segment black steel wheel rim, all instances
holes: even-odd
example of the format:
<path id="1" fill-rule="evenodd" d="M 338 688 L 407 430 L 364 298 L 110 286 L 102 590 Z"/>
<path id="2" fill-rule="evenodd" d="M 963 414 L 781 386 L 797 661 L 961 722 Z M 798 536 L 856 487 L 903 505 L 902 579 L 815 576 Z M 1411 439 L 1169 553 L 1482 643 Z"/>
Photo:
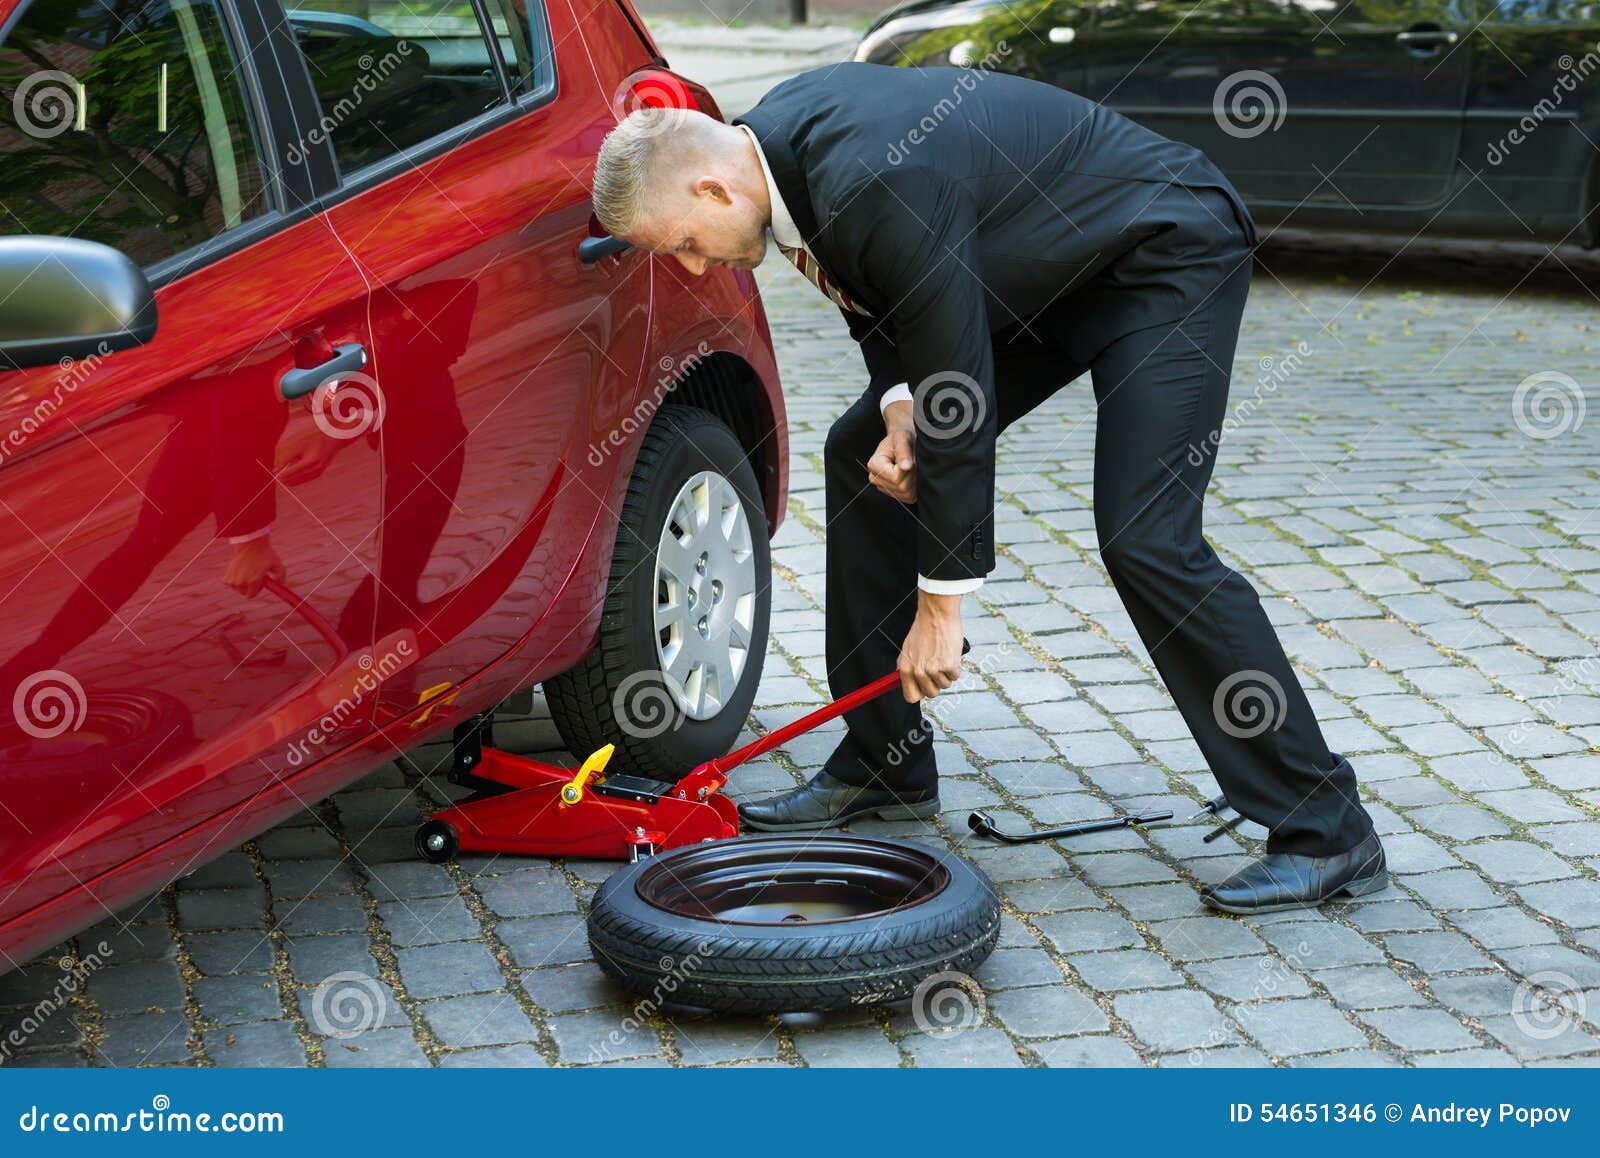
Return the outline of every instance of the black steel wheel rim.
<path id="1" fill-rule="evenodd" d="M 652 907 L 684 917 L 734 925 L 803 926 L 866 920 L 922 904 L 943 892 L 952 881 L 949 870 L 934 853 L 916 846 L 855 836 L 738 839 L 704 844 L 656 858 L 638 876 L 635 887 L 639 897 Z"/>

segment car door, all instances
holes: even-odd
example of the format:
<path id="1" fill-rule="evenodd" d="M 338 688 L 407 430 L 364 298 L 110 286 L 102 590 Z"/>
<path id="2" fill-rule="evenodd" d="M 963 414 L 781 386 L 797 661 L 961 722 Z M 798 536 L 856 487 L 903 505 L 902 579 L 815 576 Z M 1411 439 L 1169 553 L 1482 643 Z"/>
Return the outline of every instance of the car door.
<path id="1" fill-rule="evenodd" d="M 1473 35 L 1484 47 L 1472 57 L 1473 77 L 1469 95 L 1463 161 L 1480 176 L 1461 199 L 1477 230 L 1524 238 L 1539 235 L 1583 243 L 1600 233 L 1600 224 L 1591 216 L 1595 193 L 1596 124 L 1600 117 L 1595 97 L 1596 43 L 1600 41 L 1600 10 L 1579 0 L 1477 0 L 1479 21 Z"/>
<path id="2" fill-rule="evenodd" d="M 355 368 L 370 341 L 363 278 L 325 223 L 311 214 L 307 173 L 286 155 L 282 95 L 255 86 L 268 33 L 253 10 L 213 0 L 24 0 L 0 43 L 0 233 L 83 237 L 117 247 L 143 267 L 156 289 L 160 325 L 148 346 L 0 376 L 0 924 L 244 802 L 369 729 L 374 704 L 362 687 L 371 612 L 352 598 L 377 557 L 378 453 L 364 432 L 338 422 L 353 399 L 329 393 L 329 363 Z"/>
<path id="3" fill-rule="evenodd" d="M 1132 0 L 1110 0 L 1100 6 L 1088 32 L 1088 93 L 1161 133 L 1197 145 L 1218 164 L 1247 200 L 1289 206 L 1418 206 L 1439 201 L 1451 186 L 1458 154 L 1470 50 L 1463 40 L 1473 22 L 1458 0 L 1409 0 L 1397 4 L 1367 0 L 1212 0 L 1193 9 L 1143 5 Z"/>
<path id="4" fill-rule="evenodd" d="M 578 262 L 577 245 L 590 231 L 589 179 L 598 142 L 616 121 L 566 9 L 496 0 L 468 6 L 456 0 L 368 0 L 359 28 L 340 23 L 315 0 L 291 0 L 285 7 L 306 61 L 307 101 L 317 109 L 336 184 L 327 192 L 328 218 L 369 281 L 375 364 L 387 413 L 379 433 L 383 475 L 379 565 L 368 588 L 380 637 L 406 632 L 418 642 L 418 661 L 382 684 L 381 720 L 411 711 L 504 655 L 541 620 L 582 552 L 616 464 L 596 452 L 596 437 L 633 398 L 648 335 L 650 266 L 646 252 L 630 251 L 590 269 Z M 552 45 L 569 42 L 575 66 L 558 76 Z"/>

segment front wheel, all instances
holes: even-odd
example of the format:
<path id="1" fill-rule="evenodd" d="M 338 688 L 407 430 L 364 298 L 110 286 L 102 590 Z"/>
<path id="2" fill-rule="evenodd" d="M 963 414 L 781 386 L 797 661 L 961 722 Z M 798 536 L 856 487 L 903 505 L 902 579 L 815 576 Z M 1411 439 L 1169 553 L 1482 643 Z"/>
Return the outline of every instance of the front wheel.
<path id="1" fill-rule="evenodd" d="M 771 595 L 767 520 L 747 453 L 729 428 L 715 416 L 697 408 L 674 406 L 661 409 L 644 439 L 621 513 L 597 647 L 581 664 L 544 684 L 555 723 L 569 749 L 581 756 L 611 742 L 618 746 L 613 769 L 673 781 L 699 763 L 728 751 L 741 731 L 759 683 L 767 640 Z"/>

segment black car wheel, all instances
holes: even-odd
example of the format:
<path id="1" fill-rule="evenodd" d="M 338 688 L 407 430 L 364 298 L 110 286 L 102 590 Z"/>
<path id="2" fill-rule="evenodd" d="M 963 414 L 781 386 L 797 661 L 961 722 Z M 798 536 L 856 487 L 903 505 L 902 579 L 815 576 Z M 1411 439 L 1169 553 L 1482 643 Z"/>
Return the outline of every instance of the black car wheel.
<path id="1" fill-rule="evenodd" d="M 587 928 L 594 957 L 604 970 L 633 991 L 665 1001 L 723 1011 L 780 1012 L 840 1009 L 912 997 L 921 981 L 942 973 L 970 974 L 993 950 L 1000 929 L 1000 906 L 989 880 L 976 866 L 950 852 L 904 841 L 836 835 L 739 838 L 685 847 L 625 867 L 602 883 L 591 906 Z"/>
<path id="2" fill-rule="evenodd" d="M 718 417 L 697 408 L 673 405 L 660 410 L 642 444 L 620 518 L 597 646 L 583 663 L 543 684 L 554 721 L 568 749 L 581 756 L 611 742 L 619 747 L 612 769 L 672 781 L 699 763 L 728 751 L 746 721 L 760 677 L 766 648 L 771 596 L 768 527 L 755 474 L 738 439 Z"/>

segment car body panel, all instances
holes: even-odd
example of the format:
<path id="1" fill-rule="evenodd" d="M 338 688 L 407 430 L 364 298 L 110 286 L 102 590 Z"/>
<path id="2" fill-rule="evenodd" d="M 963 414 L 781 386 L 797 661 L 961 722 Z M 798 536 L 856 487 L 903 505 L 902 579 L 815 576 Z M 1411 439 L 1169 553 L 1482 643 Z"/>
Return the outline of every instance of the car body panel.
<path id="1" fill-rule="evenodd" d="M 659 57 L 627 9 L 550 0 L 547 10 L 560 83 L 555 101 L 501 119 L 436 157 L 354 190 L 323 189 L 324 211 L 292 213 L 208 263 L 158 280 L 159 330 L 151 344 L 79 366 L 0 374 L 0 430 L 27 427 L 27 438 L 0 456 L 0 590 L 7 592 L 2 662 L 74 603 L 96 605 L 72 621 L 94 627 L 57 662 L 84 690 L 83 700 L 162 724 L 154 743 L 147 728 L 120 750 L 72 729 L 46 740 L 13 730 L 0 772 L 0 972 L 261 832 L 406 749 L 579 662 L 593 646 L 627 480 L 650 417 L 706 359 L 734 368 L 773 528 L 782 518 L 787 473 L 784 411 L 770 334 L 752 276 L 729 269 L 686 280 L 676 262 L 633 251 L 584 268 L 575 249 L 595 228 L 587 192 L 596 148 L 614 122 L 624 77 Z M 284 563 L 284 583 L 248 599 L 225 586 L 228 511 L 271 496 L 270 536 Z M 313 398 L 285 403 L 278 387 L 285 370 L 319 365 L 333 346 L 365 345 L 370 365 Z M 184 502 L 151 507 L 149 476 L 165 460 Z M 83 581 L 98 568 L 132 591 L 107 610 L 109 588 Z M 451 474 L 459 457 L 459 480 L 417 503 L 422 478 Z M 127 644 L 129 628 L 160 651 Z M 0 22 L 14 13 L 17 0 L 0 0 Z M 227 486 L 266 475 L 274 486 Z"/>

